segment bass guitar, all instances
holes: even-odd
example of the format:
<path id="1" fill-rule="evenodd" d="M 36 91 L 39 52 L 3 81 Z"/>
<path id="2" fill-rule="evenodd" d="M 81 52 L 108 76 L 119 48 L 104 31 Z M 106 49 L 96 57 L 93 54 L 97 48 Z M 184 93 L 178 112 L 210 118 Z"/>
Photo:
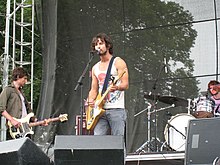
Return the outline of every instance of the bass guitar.
<path id="1" fill-rule="evenodd" d="M 25 137 L 30 134 L 34 134 L 33 130 L 32 129 L 33 126 L 37 126 L 52 122 L 59 121 L 63 122 L 69 119 L 66 117 L 69 115 L 65 114 L 62 114 L 58 116 L 60 117 L 46 119 L 42 121 L 33 122 L 29 123 L 30 119 L 30 118 L 34 116 L 34 113 L 29 113 L 27 116 L 21 119 L 19 119 L 13 118 L 16 120 L 20 122 L 21 124 L 18 128 L 12 125 L 10 121 L 8 121 L 8 125 L 10 134 L 13 139 L 21 138 Z"/>
<path id="2" fill-rule="evenodd" d="M 115 85 L 121 78 L 126 72 L 125 70 L 124 72 L 120 74 L 118 78 L 116 80 L 112 79 L 112 83 L 106 90 L 103 95 L 100 94 L 100 92 L 96 98 L 94 105 L 94 107 L 90 106 L 89 105 L 86 111 L 86 126 L 87 130 L 92 130 L 94 128 L 98 121 L 100 117 L 104 114 L 105 110 L 104 111 L 103 107 L 105 103 L 105 100 L 104 100 L 108 93 L 109 93 L 111 86 Z"/>

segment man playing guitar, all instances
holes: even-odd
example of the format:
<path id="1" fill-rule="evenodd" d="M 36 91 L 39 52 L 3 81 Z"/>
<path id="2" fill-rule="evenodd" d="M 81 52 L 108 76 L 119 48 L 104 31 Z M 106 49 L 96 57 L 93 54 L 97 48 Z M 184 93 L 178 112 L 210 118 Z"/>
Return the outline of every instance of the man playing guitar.
<path id="1" fill-rule="evenodd" d="M 108 91 L 109 91 L 104 99 L 101 109 L 103 108 L 104 110 L 94 127 L 94 135 L 105 135 L 111 132 L 111 135 L 123 135 L 124 137 L 126 120 L 127 116 L 125 108 L 124 97 L 124 91 L 128 89 L 129 85 L 128 76 L 128 71 L 127 66 L 124 60 L 119 57 L 115 57 L 112 65 L 110 75 L 116 79 L 120 77 L 120 80 L 115 84 L 110 81 L 108 85 Z M 97 96 L 101 93 L 109 64 L 110 61 L 113 56 L 113 45 L 111 39 L 107 35 L 103 33 L 98 33 L 93 39 L 91 45 L 92 50 L 97 52 L 101 60 L 95 64 L 92 68 L 92 79 L 91 88 L 88 95 L 87 102 L 88 106 L 94 107 L 98 101 Z"/>

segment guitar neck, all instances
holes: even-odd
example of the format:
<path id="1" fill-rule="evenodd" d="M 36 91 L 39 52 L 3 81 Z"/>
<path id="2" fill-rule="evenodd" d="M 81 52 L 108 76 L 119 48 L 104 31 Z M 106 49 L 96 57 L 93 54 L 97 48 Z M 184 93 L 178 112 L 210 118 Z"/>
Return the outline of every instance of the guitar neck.
<path id="1" fill-rule="evenodd" d="M 100 101 L 104 100 L 105 96 L 106 97 L 110 90 L 110 88 L 108 88 L 104 93 L 100 99 Z"/>
<path id="2" fill-rule="evenodd" d="M 54 118 L 50 118 L 42 121 L 32 122 L 34 123 L 29 123 L 29 125 L 30 127 L 37 126 L 44 124 L 47 122 L 48 123 L 58 121 L 61 119 L 58 117 Z"/>

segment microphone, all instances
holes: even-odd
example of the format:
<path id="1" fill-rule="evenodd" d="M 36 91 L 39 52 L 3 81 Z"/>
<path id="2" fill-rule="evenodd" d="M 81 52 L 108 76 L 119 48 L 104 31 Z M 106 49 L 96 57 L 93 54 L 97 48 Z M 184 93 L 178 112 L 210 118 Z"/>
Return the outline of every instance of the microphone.
<path id="1" fill-rule="evenodd" d="M 98 54 L 99 56 L 100 52 L 100 49 L 96 49 L 90 52 L 92 54 Z"/>
<path id="2" fill-rule="evenodd" d="M 96 49 L 95 50 L 98 55 L 100 54 L 100 48 L 98 48 Z"/>

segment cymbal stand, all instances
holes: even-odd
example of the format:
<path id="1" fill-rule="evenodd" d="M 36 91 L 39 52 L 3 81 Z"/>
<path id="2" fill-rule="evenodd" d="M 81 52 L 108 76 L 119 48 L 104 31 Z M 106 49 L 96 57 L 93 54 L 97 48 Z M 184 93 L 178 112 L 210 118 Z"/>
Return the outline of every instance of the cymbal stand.
<path id="1" fill-rule="evenodd" d="M 151 112 L 150 113 L 150 114 L 162 111 L 170 108 L 175 107 L 175 104 L 172 104 L 172 105 L 158 109 Z M 170 143 L 169 136 L 170 138 L 169 132 L 169 128 L 168 130 L 168 141 L 166 146 L 166 142 L 162 143 L 161 148 L 160 146 L 160 151 L 162 151 L 164 147 L 166 148 L 170 148 L 168 147 Z M 169 124 L 168 122 L 168 126 L 172 126 Z M 159 142 L 160 142 L 158 139 L 156 140 Z M 179 132 L 178 129 L 177 132 Z M 174 127 L 173 125 L 172 127 Z M 174 129 L 176 129 L 175 127 Z"/>
<path id="2" fill-rule="evenodd" d="M 157 103 L 156 94 L 156 89 L 157 83 L 161 74 L 161 73 L 163 70 L 164 68 L 165 70 L 166 65 L 165 64 L 161 64 L 161 66 L 156 79 L 155 80 L 155 81 L 152 88 L 153 89 L 154 103 L 155 107 L 153 108 L 155 108 Z M 155 139 L 156 139 L 154 143 L 155 143 L 155 147 L 157 152 L 159 151 L 158 147 L 157 142 L 159 142 L 157 136 L 157 112 L 156 110 L 154 115 L 155 119 Z"/>
<path id="3" fill-rule="evenodd" d="M 145 152 L 144 149 L 146 147 L 148 148 L 148 152 L 153 151 L 154 148 L 158 146 L 152 147 L 152 142 L 156 143 L 157 146 L 157 142 L 160 143 L 161 143 L 158 138 L 152 138 L 152 139 L 151 141 L 150 131 L 150 127 L 151 129 L 150 124 L 151 120 L 150 117 L 152 113 L 154 113 L 165 110 L 176 106 L 173 104 L 169 106 L 162 108 L 161 108 L 157 110 L 152 111 L 152 112 L 150 111 L 152 106 L 149 102 L 147 102 L 148 106 L 147 108 L 134 115 L 134 117 L 135 117 L 139 115 L 145 111 L 148 110 L 148 137 L 147 141 L 138 148 L 135 152 L 136 153 Z"/>
<path id="4" fill-rule="evenodd" d="M 149 102 L 148 105 L 149 105 L 148 112 L 148 116 L 147 114 L 148 118 L 148 137 L 147 141 L 149 142 L 151 138 L 150 133 L 151 135 L 151 125 L 150 127 L 151 123 L 150 125 L 151 121 L 151 116 L 150 111 L 152 106 Z M 150 148 L 148 146 L 148 152 L 150 152 Z"/>
<path id="5" fill-rule="evenodd" d="M 148 105 L 149 106 L 133 116 L 135 117 L 139 115 L 147 110 L 148 110 L 148 114 L 147 112 L 148 116 L 148 136 L 147 141 L 143 144 L 142 145 L 142 146 L 138 148 L 135 152 L 135 153 L 139 153 L 139 152 L 143 151 L 143 150 L 150 142 L 150 121 L 151 123 L 150 119 L 151 113 L 150 112 L 152 105 L 148 102 L 146 100 L 146 102 Z M 147 147 L 149 152 L 150 152 L 150 147 Z"/>
<path id="6" fill-rule="evenodd" d="M 188 101 L 188 108 L 187 106 L 188 112 L 188 116 L 190 114 L 191 104 L 192 99 L 191 101 L 191 99 L 187 99 Z"/>

